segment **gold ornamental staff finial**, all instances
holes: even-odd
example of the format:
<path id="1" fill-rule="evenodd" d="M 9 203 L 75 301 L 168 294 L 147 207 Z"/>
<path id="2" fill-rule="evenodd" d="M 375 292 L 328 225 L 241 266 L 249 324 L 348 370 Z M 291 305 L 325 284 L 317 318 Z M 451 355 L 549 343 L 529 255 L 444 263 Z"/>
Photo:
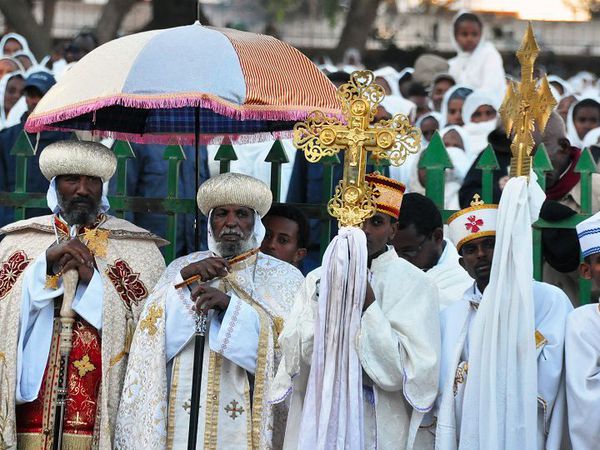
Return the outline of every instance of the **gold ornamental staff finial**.
<path id="1" fill-rule="evenodd" d="M 508 136 L 514 132 L 511 148 L 512 155 L 510 169 L 510 177 L 523 176 L 529 177 L 532 165 L 532 153 L 535 145 L 532 133 L 537 122 L 539 131 L 544 130 L 556 102 L 551 92 L 547 78 L 544 76 L 538 86 L 533 76 L 534 64 L 540 50 L 535 39 L 531 23 L 530 22 L 520 47 L 516 54 L 521 66 L 521 82 L 511 82 L 508 89 L 500 110 L 501 117 Z"/>
<path id="2" fill-rule="evenodd" d="M 395 115 L 391 120 L 384 120 L 371 124 L 385 95 L 383 88 L 374 83 L 375 75 L 370 71 L 356 71 L 351 74 L 350 81 L 338 88 L 337 95 L 342 105 L 342 113 L 345 119 L 345 124 L 338 119 L 325 116 L 321 111 L 313 111 L 304 122 L 297 123 L 294 127 L 294 144 L 298 150 L 302 150 L 309 162 L 315 163 L 325 156 L 332 156 L 345 149 L 345 154 L 343 178 L 336 188 L 335 194 L 328 204 L 328 213 L 337 218 L 340 226 L 358 226 L 376 212 L 374 189 L 365 179 L 368 152 L 372 153 L 372 158 L 377 161 L 387 158 L 395 167 L 403 164 L 410 153 L 416 153 L 420 147 L 420 134 L 417 128 L 410 125 L 409 121 L 404 115 Z"/>

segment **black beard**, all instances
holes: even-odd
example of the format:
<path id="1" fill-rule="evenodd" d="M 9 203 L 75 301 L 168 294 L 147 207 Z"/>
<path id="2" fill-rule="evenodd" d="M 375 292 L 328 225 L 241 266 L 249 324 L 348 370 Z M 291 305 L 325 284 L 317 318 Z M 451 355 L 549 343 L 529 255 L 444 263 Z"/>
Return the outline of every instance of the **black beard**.
<path id="1" fill-rule="evenodd" d="M 99 202 L 90 197 L 73 197 L 69 200 L 66 200 L 57 192 L 58 203 L 61 210 L 61 215 L 69 225 L 90 225 L 95 222 L 99 212 Z"/>

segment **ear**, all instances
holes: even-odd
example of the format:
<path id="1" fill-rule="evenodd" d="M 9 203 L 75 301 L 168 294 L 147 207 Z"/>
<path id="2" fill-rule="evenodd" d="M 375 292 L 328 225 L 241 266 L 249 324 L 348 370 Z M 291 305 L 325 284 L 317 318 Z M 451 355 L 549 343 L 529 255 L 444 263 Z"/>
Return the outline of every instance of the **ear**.
<path id="1" fill-rule="evenodd" d="M 391 244 L 394 239 L 395 236 L 398 229 L 398 223 L 397 221 L 395 222 L 390 224 L 390 233 L 388 237 L 388 244 Z"/>
<path id="2" fill-rule="evenodd" d="M 295 264 L 299 263 L 306 257 L 307 253 L 307 249 L 305 248 L 298 248 L 294 256 L 293 261 Z"/>
<path id="3" fill-rule="evenodd" d="M 592 279 L 592 273 L 590 264 L 586 263 L 587 262 L 582 262 L 581 264 L 580 262 L 579 270 L 581 277 L 585 279 L 590 280 Z"/>
<path id="4" fill-rule="evenodd" d="M 461 267 L 466 270 L 466 269 L 463 257 L 461 256 L 458 261 Z"/>
<path id="5" fill-rule="evenodd" d="M 441 228 L 437 228 L 433 231 L 432 236 L 433 240 L 437 243 L 442 241 L 444 237 L 443 235 L 443 231 Z"/>

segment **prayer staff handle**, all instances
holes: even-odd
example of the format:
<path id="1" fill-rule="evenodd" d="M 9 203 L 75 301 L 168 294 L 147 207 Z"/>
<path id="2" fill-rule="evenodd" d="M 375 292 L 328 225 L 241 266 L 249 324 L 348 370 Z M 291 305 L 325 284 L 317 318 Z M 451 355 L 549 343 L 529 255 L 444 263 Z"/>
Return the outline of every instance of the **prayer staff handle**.
<path id="1" fill-rule="evenodd" d="M 260 248 L 257 248 L 250 251 L 246 252 L 234 257 L 226 260 L 231 265 L 235 264 L 244 260 L 258 253 Z M 185 280 L 175 285 L 175 289 L 180 289 L 198 281 L 201 281 L 202 277 L 198 274 L 188 278 Z"/>
<path id="2" fill-rule="evenodd" d="M 61 328 L 59 338 L 60 363 L 54 430 L 53 449 L 57 450 L 61 450 L 63 445 L 63 425 L 68 397 L 68 362 L 72 346 L 73 326 L 75 319 L 75 313 L 72 308 L 72 304 L 75 297 L 79 277 L 77 269 L 71 269 L 62 275 L 63 289 L 63 298 L 60 313 Z"/>

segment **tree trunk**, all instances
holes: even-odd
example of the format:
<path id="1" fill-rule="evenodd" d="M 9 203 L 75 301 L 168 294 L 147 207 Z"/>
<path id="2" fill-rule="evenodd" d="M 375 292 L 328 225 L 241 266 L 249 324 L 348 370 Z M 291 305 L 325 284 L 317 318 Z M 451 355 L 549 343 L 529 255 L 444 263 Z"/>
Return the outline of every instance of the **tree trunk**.
<path id="1" fill-rule="evenodd" d="M 95 33 L 99 43 L 102 44 L 116 38 L 120 27 L 124 19 L 127 14 L 138 0 L 109 0 L 103 9 L 102 14 L 97 23 Z"/>
<path id="2" fill-rule="evenodd" d="M 54 20 L 56 5 L 56 0 L 44 0 L 43 5 L 43 27 L 49 35 L 51 35 L 51 31 Z"/>
<path id="3" fill-rule="evenodd" d="M 368 37 L 376 17 L 378 8 L 381 0 L 352 0 L 350 7 L 347 14 L 345 24 L 337 47 L 334 51 L 334 58 L 340 61 L 347 49 L 351 48 L 355 48 L 362 54 L 364 51 Z"/>
<path id="4" fill-rule="evenodd" d="M 51 49 L 51 37 L 49 31 L 35 21 L 31 8 L 26 2 L 10 0 L 0 0 L 0 10 L 10 25 L 27 39 L 31 50 L 38 59 L 50 53 Z"/>
<path id="5" fill-rule="evenodd" d="M 203 13 L 202 9 L 198 5 L 197 0 L 152 0 L 153 16 L 152 20 L 144 29 L 160 29 L 193 24 L 197 17 L 197 8 L 200 8 L 198 19 L 202 25 L 210 25 L 208 18 Z"/>

